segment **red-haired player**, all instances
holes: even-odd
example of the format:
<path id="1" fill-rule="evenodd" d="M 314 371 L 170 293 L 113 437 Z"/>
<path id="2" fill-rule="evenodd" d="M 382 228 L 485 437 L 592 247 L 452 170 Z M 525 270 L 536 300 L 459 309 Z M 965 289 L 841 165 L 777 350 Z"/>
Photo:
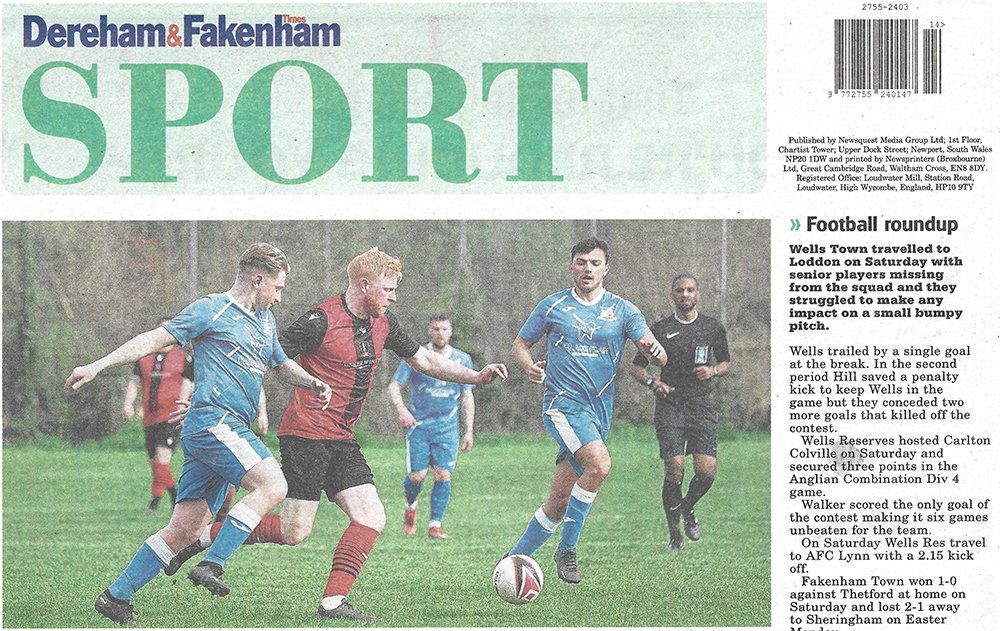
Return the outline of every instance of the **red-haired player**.
<path id="1" fill-rule="evenodd" d="M 446 381 L 483 385 L 507 376 L 506 366 L 491 363 L 477 372 L 418 345 L 402 329 L 394 315 L 386 309 L 396 301 L 396 288 L 401 275 L 400 261 L 374 247 L 352 260 L 347 269 L 349 282 L 347 290 L 308 311 L 281 333 L 280 344 L 290 358 L 298 355 L 300 364 L 331 385 L 335 390 L 328 406 L 320 406 L 298 387 L 283 415 L 278 432 L 283 471 L 288 482 L 288 493 L 281 506 L 281 513 L 266 515 L 245 542 L 295 545 L 305 540 L 311 532 L 322 494 L 344 511 L 350 522 L 334 551 L 330 574 L 318 609 L 319 618 L 367 621 L 375 618 L 355 610 L 346 599 L 386 522 L 384 507 L 376 491 L 372 474 L 352 429 L 361 414 L 384 349 L 392 350 L 415 370 Z M 178 553 L 164 572 L 173 575 L 185 561 L 210 544 L 215 535 L 209 527 L 199 540 Z"/>

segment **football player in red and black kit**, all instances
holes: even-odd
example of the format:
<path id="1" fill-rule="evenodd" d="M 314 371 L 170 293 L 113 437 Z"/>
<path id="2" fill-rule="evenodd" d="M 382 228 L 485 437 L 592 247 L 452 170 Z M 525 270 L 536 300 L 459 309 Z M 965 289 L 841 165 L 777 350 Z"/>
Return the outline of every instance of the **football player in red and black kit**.
<path id="1" fill-rule="evenodd" d="M 361 414 L 384 349 L 391 350 L 419 372 L 447 381 L 483 385 L 508 376 L 504 364 L 488 364 L 479 373 L 421 347 L 401 329 L 397 320 L 386 308 L 396 301 L 396 288 L 401 275 L 400 260 L 373 248 L 353 259 L 348 268 L 349 289 L 306 312 L 280 335 L 280 342 L 288 357 L 297 357 L 303 367 L 335 388 L 328 407 L 320 407 L 313 396 L 297 388 L 283 416 L 278 433 L 284 472 L 289 489 L 279 514 L 267 515 L 245 543 L 276 543 L 295 545 L 305 540 L 311 532 L 322 491 L 345 512 L 350 521 L 334 552 L 331 570 L 318 611 L 318 617 L 365 621 L 375 618 L 356 610 L 347 601 L 347 597 L 386 522 L 385 511 L 374 485 L 373 476 L 352 429 Z M 177 555 L 165 572 L 169 575 L 211 541 L 211 527 L 200 540 Z"/>
<path id="2" fill-rule="evenodd" d="M 194 373 L 192 358 L 176 344 L 171 344 L 135 362 L 127 385 L 122 408 L 122 416 L 129 421 L 135 414 L 135 401 L 141 392 L 142 398 L 145 445 L 152 474 L 151 498 L 146 511 L 151 515 L 156 513 L 164 492 L 169 493 L 172 501 L 176 496 L 176 488 L 170 464 L 180 433 L 180 424 L 170 418 L 171 413 L 178 408 L 178 401 L 189 401 L 194 385 Z M 171 318 L 162 318 L 157 325 L 162 326 Z"/>

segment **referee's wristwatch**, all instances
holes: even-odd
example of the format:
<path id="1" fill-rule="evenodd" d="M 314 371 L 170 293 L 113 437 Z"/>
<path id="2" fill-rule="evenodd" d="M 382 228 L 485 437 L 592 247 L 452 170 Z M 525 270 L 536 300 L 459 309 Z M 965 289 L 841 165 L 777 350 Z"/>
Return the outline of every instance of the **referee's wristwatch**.
<path id="1" fill-rule="evenodd" d="M 645 386 L 650 389 L 652 389 L 652 385 L 654 384 L 656 378 L 650 377 L 645 381 Z"/>

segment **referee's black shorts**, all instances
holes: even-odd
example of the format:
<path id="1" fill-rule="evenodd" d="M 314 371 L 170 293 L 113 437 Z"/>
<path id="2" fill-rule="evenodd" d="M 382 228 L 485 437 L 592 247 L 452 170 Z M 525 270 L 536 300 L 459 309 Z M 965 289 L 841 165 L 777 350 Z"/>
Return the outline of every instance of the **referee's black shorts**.
<path id="1" fill-rule="evenodd" d="M 655 428 L 660 450 L 660 457 L 665 460 L 679 455 L 694 454 L 708 455 L 715 457 L 717 453 L 717 439 L 716 426 L 718 421 L 713 403 L 705 397 L 691 399 L 673 398 L 673 394 L 657 399 L 654 417 Z"/>

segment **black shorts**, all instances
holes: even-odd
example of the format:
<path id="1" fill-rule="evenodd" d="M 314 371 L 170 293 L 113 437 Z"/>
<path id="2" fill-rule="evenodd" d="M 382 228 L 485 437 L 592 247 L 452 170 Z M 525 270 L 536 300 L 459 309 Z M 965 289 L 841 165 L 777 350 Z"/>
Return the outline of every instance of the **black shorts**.
<path id="1" fill-rule="evenodd" d="M 179 441 L 181 427 L 181 423 L 174 423 L 162 422 L 147 426 L 144 426 L 145 446 L 149 459 L 154 458 L 157 447 L 162 446 L 174 451 Z"/>
<path id="2" fill-rule="evenodd" d="M 330 502 L 337 493 L 346 489 L 366 484 L 374 484 L 373 474 L 357 442 L 350 442 L 308 439 L 295 436 L 279 436 L 281 467 L 288 485 L 287 497 L 307 501 L 319 501 L 324 490 Z"/>
<path id="3" fill-rule="evenodd" d="M 689 400 L 673 400 L 668 396 L 657 401 L 654 420 L 661 458 L 665 459 L 687 454 L 701 454 L 715 457 L 717 453 L 717 435 L 716 431 L 717 419 L 713 404 L 709 401 L 701 399 Z"/>

